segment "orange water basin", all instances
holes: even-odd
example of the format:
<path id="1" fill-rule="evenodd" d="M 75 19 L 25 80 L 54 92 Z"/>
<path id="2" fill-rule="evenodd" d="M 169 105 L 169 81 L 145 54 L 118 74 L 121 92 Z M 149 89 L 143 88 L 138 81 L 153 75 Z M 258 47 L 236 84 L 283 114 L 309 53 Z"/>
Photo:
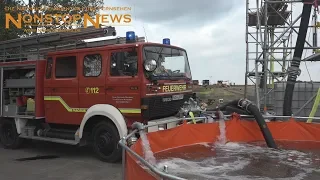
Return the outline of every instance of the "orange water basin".
<path id="1" fill-rule="evenodd" d="M 235 115 L 225 122 L 227 144 L 215 144 L 220 134 L 219 123 L 195 124 L 183 124 L 175 128 L 162 131 L 153 132 L 147 134 L 151 149 L 155 157 L 157 162 L 155 166 L 161 170 L 167 165 L 167 173 L 187 179 L 275 179 L 279 178 L 283 179 L 320 179 L 320 124 L 300 122 L 293 119 L 282 121 L 268 122 L 267 125 L 271 132 L 278 146 L 277 150 L 266 147 L 263 136 L 258 125 L 255 121 L 242 119 L 239 116 Z M 157 174 L 153 173 L 139 162 L 131 153 L 125 152 L 125 177 L 127 180 L 140 179 L 148 180 L 155 179 L 162 179 Z M 135 152 L 144 158 L 141 138 L 130 148 Z"/>

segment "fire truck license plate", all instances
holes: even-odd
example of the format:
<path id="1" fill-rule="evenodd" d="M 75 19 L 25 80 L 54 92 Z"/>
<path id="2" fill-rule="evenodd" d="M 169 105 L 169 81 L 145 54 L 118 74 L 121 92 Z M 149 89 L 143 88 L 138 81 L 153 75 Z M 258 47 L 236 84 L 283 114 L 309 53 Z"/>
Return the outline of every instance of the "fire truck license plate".
<path id="1" fill-rule="evenodd" d="M 184 95 L 183 94 L 179 94 L 177 95 L 172 95 L 172 100 L 179 100 L 183 99 Z"/>

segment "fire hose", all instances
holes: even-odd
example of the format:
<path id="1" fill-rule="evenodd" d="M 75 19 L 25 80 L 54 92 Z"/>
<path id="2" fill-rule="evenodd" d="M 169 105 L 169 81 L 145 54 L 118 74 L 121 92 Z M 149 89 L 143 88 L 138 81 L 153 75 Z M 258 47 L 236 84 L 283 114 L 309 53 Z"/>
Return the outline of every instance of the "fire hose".
<path id="1" fill-rule="evenodd" d="M 231 111 L 236 112 L 242 114 L 253 115 L 257 123 L 258 124 L 263 136 L 268 147 L 277 149 L 277 146 L 269 129 L 260 111 L 257 106 L 252 103 L 251 101 L 244 99 L 238 99 L 240 100 L 235 100 L 228 103 L 224 105 L 217 108 L 208 110 L 209 111 L 213 110 L 214 111 L 220 110 L 223 111 L 228 111 L 233 110 Z"/>

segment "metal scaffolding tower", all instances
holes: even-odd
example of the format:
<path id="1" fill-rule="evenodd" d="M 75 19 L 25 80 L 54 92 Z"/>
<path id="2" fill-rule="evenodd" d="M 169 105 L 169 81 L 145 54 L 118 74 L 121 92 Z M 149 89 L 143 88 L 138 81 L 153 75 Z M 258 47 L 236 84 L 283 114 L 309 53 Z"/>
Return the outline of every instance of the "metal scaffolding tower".
<path id="1" fill-rule="evenodd" d="M 316 3 L 320 4 L 320 2 L 301 0 L 246 0 L 246 62 L 245 85 L 245 98 L 248 94 L 248 85 L 250 80 L 255 86 L 255 102 L 262 111 L 273 110 L 274 106 L 270 97 L 270 93 L 273 91 L 275 83 L 280 82 L 286 82 L 288 71 L 292 58 L 296 39 L 299 29 L 299 24 L 296 23 L 301 19 L 301 10 L 294 10 L 295 4 L 310 3 L 315 3 L 312 21 L 309 27 L 308 33 L 312 33 L 313 36 L 311 44 L 306 37 L 305 49 L 313 49 L 313 54 L 301 61 L 320 61 L 317 43 L 317 28 L 319 27 L 319 23 L 317 23 L 317 14 L 316 7 L 318 7 Z"/>

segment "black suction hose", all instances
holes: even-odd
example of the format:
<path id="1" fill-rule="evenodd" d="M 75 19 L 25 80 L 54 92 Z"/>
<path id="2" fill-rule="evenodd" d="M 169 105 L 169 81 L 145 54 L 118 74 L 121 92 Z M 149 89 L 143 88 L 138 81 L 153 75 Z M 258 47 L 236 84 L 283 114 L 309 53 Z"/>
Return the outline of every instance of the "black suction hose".
<path id="1" fill-rule="evenodd" d="M 218 110 L 225 111 L 227 106 L 231 106 L 235 104 L 237 105 L 238 101 L 239 100 L 234 100 L 232 101 L 227 103 L 219 107 L 211 109 L 208 108 L 207 111 L 217 111 Z"/>
<path id="2" fill-rule="evenodd" d="M 256 106 L 248 100 L 240 99 L 238 104 L 241 108 L 246 110 L 252 114 L 257 122 L 264 137 L 266 143 L 268 147 L 277 149 L 277 146 L 267 125 L 260 111 L 257 106 Z"/>
<path id="3" fill-rule="evenodd" d="M 301 70 L 299 69 L 303 51 L 307 32 L 309 23 L 312 6 L 312 4 L 304 4 L 300 23 L 299 31 L 293 57 L 291 64 L 291 65 L 288 69 L 288 77 L 285 91 L 283 107 L 283 115 L 286 116 L 291 116 L 292 114 L 292 100 L 295 83 L 297 78 L 300 74 Z"/>
<path id="4" fill-rule="evenodd" d="M 232 105 L 228 106 L 225 108 L 227 113 L 230 114 L 234 112 L 235 112 L 242 115 L 248 115 L 250 114 L 246 111 L 238 108 L 239 107 L 230 106 Z"/>
<path id="5" fill-rule="evenodd" d="M 245 99 L 241 99 L 239 100 L 235 100 L 228 103 L 212 110 L 229 110 L 234 109 L 233 112 L 243 112 L 240 114 L 246 114 L 253 115 L 255 119 L 259 126 L 264 138 L 266 143 L 268 147 L 277 149 L 277 146 L 267 125 L 257 106 L 256 106 L 250 101 Z"/>

